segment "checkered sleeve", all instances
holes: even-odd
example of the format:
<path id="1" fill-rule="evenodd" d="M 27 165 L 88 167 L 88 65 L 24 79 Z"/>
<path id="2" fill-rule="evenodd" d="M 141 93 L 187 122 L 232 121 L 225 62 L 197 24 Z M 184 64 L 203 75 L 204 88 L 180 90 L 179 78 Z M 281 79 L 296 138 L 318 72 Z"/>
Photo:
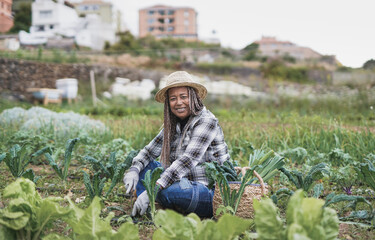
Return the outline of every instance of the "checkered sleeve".
<path id="1" fill-rule="evenodd" d="M 162 150 L 163 138 L 163 130 L 161 130 L 157 136 L 147 145 L 143 148 L 133 160 L 132 165 L 129 171 L 135 171 L 138 173 L 144 169 L 149 163 L 149 162 L 154 160 L 158 157 L 160 156 Z"/>
<path id="2" fill-rule="evenodd" d="M 198 164 L 206 152 L 208 147 L 217 134 L 216 128 L 217 124 L 217 120 L 213 118 L 202 118 L 193 125 L 191 136 L 190 140 L 184 153 L 180 156 L 164 171 L 156 183 L 160 184 L 164 189 L 170 185 L 174 182 L 179 180 L 184 176 Z"/>

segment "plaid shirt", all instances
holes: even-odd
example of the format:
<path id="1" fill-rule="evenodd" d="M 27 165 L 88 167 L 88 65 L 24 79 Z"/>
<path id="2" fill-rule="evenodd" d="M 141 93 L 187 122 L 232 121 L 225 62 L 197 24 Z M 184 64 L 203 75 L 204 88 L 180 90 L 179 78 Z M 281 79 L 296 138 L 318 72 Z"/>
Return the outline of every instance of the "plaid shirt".
<path id="1" fill-rule="evenodd" d="M 227 145 L 224 140 L 224 134 L 216 118 L 211 112 L 204 108 L 199 115 L 195 116 L 188 121 L 183 130 L 186 131 L 185 136 L 177 123 L 175 140 L 171 143 L 170 154 L 170 161 L 171 165 L 165 170 L 156 182 L 165 188 L 184 177 L 190 180 L 199 182 L 207 186 L 209 181 L 206 176 L 204 163 L 207 162 L 217 161 L 220 165 L 225 161 L 230 159 Z M 163 140 L 163 129 L 157 136 L 146 146 L 140 152 L 133 160 L 130 170 L 139 172 L 152 161 L 161 155 Z"/>

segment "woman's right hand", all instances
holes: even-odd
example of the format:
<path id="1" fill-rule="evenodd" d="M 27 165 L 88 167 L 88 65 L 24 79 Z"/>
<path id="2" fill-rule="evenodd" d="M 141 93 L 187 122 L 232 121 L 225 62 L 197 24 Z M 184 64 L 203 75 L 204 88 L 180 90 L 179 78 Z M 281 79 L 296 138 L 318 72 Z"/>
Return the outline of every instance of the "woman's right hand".
<path id="1" fill-rule="evenodd" d="M 125 183 L 125 188 L 127 189 L 126 194 L 129 194 L 131 191 L 136 189 L 136 186 L 139 180 L 139 174 L 135 171 L 128 171 L 130 172 L 126 173 L 123 179 L 124 185 Z"/>

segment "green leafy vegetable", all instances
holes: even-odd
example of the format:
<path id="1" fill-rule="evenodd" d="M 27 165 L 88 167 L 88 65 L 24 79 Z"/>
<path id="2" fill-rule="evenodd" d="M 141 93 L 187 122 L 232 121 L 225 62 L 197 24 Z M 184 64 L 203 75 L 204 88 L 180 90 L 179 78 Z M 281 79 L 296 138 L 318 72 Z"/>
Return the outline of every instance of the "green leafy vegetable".
<path id="1" fill-rule="evenodd" d="M 71 161 L 73 148 L 79 140 L 79 138 L 73 138 L 75 139 L 70 139 L 67 141 L 66 148 L 64 156 L 64 161 L 60 162 L 62 163 L 57 163 L 53 157 L 52 152 L 48 152 L 44 153 L 45 156 L 50 165 L 64 183 L 65 185 L 67 179 L 68 171 Z"/>
<path id="2" fill-rule="evenodd" d="M 40 237 L 43 231 L 52 221 L 62 217 L 68 217 L 71 213 L 71 209 L 62 207 L 60 203 L 64 199 L 55 197 L 41 198 L 38 192 L 35 191 L 35 185 L 32 181 L 23 178 L 19 178 L 4 189 L 4 198 L 10 199 L 8 206 L 5 208 L 0 210 L 0 223 L 3 227 L 0 234 L 15 234 L 17 239 L 36 240 Z"/>
<path id="3" fill-rule="evenodd" d="M 110 220 L 114 217 L 114 213 L 112 212 L 104 219 L 100 218 L 101 209 L 102 209 L 99 197 L 95 197 L 88 208 L 84 210 L 79 208 L 69 199 L 70 208 L 73 210 L 73 214 L 69 218 L 65 218 L 66 222 L 72 227 L 73 231 L 76 235 L 76 240 L 97 239 L 109 239 L 118 240 L 125 239 L 134 240 L 139 239 L 138 232 L 138 228 L 132 223 L 127 222 L 121 225 L 117 232 L 113 230 L 110 224 Z"/>
<path id="4" fill-rule="evenodd" d="M 152 221 L 154 219 L 156 210 L 155 205 L 156 196 L 160 186 L 158 185 L 156 185 L 156 181 L 160 178 L 161 173 L 163 172 L 163 168 L 161 167 L 156 167 L 151 174 L 151 170 L 148 170 L 145 174 L 145 176 L 142 182 L 147 192 L 148 197 L 149 197 L 151 212 L 151 217 Z"/>
<path id="5" fill-rule="evenodd" d="M 28 165 L 33 159 L 33 158 L 37 157 L 45 152 L 46 152 L 50 149 L 48 148 L 42 148 L 44 149 L 38 151 L 33 154 L 30 153 L 30 149 L 27 145 L 23 145 L 22 147 L 17 144 L 15 144 L 10 150 L 10 151 L 6 153 L 2 153 L 0 156 L 0 164 L 3 160 L 5 162 L 8 168 L 14 177 L 17 178 L 22 177 L 27 178 L 35 182 L 36 182 L 38 178 L 36 178 L 34 173 L 32 169 L 25 169 Z"/>
<path id="6" fill-rule="evenodd" d="M 105 196 L 107 197 L 118 183 L 121 182 L 123 176 L 126 170 L 131 166 L 133 158 L 138 154 L 139 150 L 132 150 L 121 164 L 118 164 L 116 160 L 116 152 L 111 153 L 107 163 L 105 165 L 102 163 L 106 161 L 100 161 L 94 158 L 89 156 L 85 156 L 85 160 L 91 163 L 95 172 L 106 176 L 107 179 L 111 179 L 113 181 L 112 182 Z"/>
<path id="7" fill-rule="evenodd" d="M 282 240 L 293 239 L 310 239 L 335 240 L 339 232 L 339 222 L 335 210 L 323 207 L 324 201 L 320 199 L 312 198 L 304 198 L 304 194 L 301 189 L 296 191 L 289 201 L 286 214 L 286 227 L 283 223 L 277 213 L 277 209 L 270 198 L 260 201 L 254 199 L 255 219 L 256 230 L 258 234 L 258 239 L 278 239 Z"/>
<path id="8" fill-rule="evenodd" d="M 87 172 L 83 171 L 83 178 L 86 189 L 91 200 L 94 199 L 95 196 L 102 197 L 102 192 L 105 184 L 106 178 L 100 179 L 100 173 L 95 173 L 92 178 L 92 180 L 91 181 L 90 176 Z"/>
<path id="9" fill-rule="evenodd" d="M 268 182 L 271 178 L 273 178 L 280 168 L 285 164 L 284 157 L 281 156 L 276 153 L 272 150 L 271 150 L 266 153 L 265 154 L 264 150 L 259 149 L 261 150 L 254 150 L 254 151 L 249 157 L 249 164 L 248 166 L 257 172 L 262 178 L 264 182 Z M 257 178 L 253 179 L 257 181 Z"/>
<path id="10" fill-rule="evenodd" d="M 373 164 L 370 160 L 366 159 L 365 158 L 366 163 L 360 163 L 356 170 L 361 180 L 362 180 L 375 191 L 375 168 Z"/>
<path id="11" fill-rule="evenodd" d="M 280 168 L 280 171 L 286 175 L 291 182 L 295 185 L 297 189 L 302 189 L 306 192 L 309 192 L 313 185 L 314 181 L 318 180 L 322 178 L 324 174 L 329 174 L 329 169 L 326 163 L 319 163 L 311 168 L 309 172 L 304 176 L 302 172 L 295 170 L 290 171 L 284 168 L 284 167 Z"/>
<path id="12" fill-rule="evenodd" d="M 214 239 L 229 240 L 239 238 L 237 237 L 253 226 L 253 220 L 242 219 L 236 216 L 233 216 L 228 214 L 224 215 L 216 222 L 212 220 L 203 220 L 202 222 L 196 214 L 192 213 L 185 217 L 182 215 L 171 210 L 159 210 L 155 217 L 155 225 L 159 227 L 154 233 L 153 240 L 186 240 L 190 239 L 209 240 Z"/>
<path id="13" fill-rule="evenodd" d="M 247 183 L 249 182 L 252 176 L 253 170 L 248 169 L 243 177 L 239 188 L 238 191 L 234 189 L 233 190 L 231 189 L 228 181 L 221 172 L 219 173 L 218 178 L 218 183 L 219 189 L 223 202 L 224 207 L 227 209 L 233 209 L 232 215 L 233 213 L 233 216 L 236 212 Z"/>

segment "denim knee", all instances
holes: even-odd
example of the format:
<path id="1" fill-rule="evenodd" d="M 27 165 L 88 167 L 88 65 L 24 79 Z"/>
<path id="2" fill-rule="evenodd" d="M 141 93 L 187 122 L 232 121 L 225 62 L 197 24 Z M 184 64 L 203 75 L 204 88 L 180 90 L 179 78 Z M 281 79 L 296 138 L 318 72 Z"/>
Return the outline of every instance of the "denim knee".
<path id="1" fill-rule="evenodd" d="M 195 213 L 201 217 L 212 217 L 212 207 L 213 191 L 208 189 L 206 186 L 198 182 L 189 181 L 184 177 L 181 181 L 173 183 L 170 187 L 162 190 L 158 193 L 156 201 L 160 203 L 163 207 L 172 209 L 184 214 Z"/>

